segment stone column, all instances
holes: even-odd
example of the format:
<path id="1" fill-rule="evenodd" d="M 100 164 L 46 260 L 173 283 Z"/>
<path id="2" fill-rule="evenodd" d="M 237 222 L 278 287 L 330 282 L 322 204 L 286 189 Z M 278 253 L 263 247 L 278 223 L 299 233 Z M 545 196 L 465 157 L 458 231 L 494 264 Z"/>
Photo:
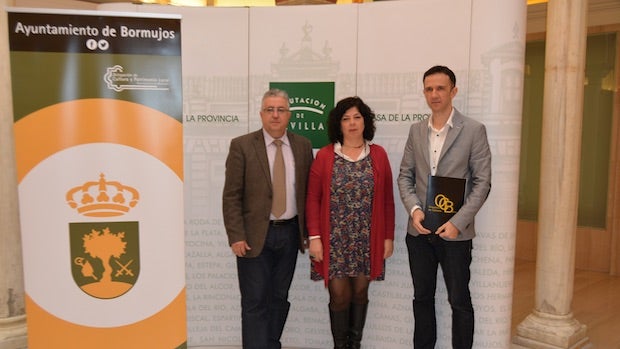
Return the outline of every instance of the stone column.
<path id="1" fill-rule="evenodd" d="M 536 273 L 535 310 L 518 326 L 514 343 L 527 348 L 547 349 L 556 348 L 584 348 L 591 345 L 586 335 L 586 327 L 578 322 L 573 316 L 571 309 L 573 294 L 576 232 L 583 103 L 586 41 L 587 29 L 587 0 L 551 0 L 548 2 L 543 114 L 539 211 L 538 218 L 538 243 Z"/>
<path id="2" fill-rule="evenodd" d="M 17 183 L 14 153 L 13 130 L 13 118 L 9 56 L 9 51 L 6 6 L 12 6 L 14 2 L 6 0 L 0 0 L 0 64 L 0 225 L 0 349 L 14 349 L 26 347 L 26 322 L 24 300 L 22 253 L 18 212 Z"/>

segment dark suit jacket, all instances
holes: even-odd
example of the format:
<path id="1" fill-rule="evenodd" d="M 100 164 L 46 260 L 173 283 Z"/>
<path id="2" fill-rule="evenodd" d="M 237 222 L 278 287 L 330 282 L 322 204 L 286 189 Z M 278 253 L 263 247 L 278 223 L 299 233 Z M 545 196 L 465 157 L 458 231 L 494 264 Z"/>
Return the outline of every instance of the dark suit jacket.
<path id="1" fill-rule="evenodd" d="M 246 257 L 256 257 L 261 253 L 269 226 L 270 214 L 272 203 L 272 187 L 270 171 L 265 142 L 262 129 L 233 139 L 230 144 L 230 148 L 226 163 L 225 183 L 223 193 L 223 217 L 226 231 L 230 245 L 236 242 L 246 240 L 252 249 L 247 252 Z M 305 249 L 305 239 L 307 235 L 305 228 L 305 199 L 308 174 L 313 159 L 312 144 L 307 138 L 287 131 L 287 135 L 290 142 L 295 162 L 296 198 L 298 213 L 300 244 L 299 249 L 303 253 Z"/>
<path id="2" fill-rule="evenodd" d="M 474 223 L 474 218 L 488 196 L 491 185 L 491 154 L 485 126 L 479 122 L 462 114 L 455 107 L 452 121 L 454 126 L 448 132 L 439 158 L 436 176 L 463 178 L 467 180 L 464 205 L 450 220 L 460 232 L 456 240 L 469 240 L 475 236 Z M 424 211 L 426 194 L 428 183 L 428 176 L 431 172 L 429 154 L 428 127 L 428 121 L 424 120 L 411 125 L 400 168 L 398 183 L 400 195 L 406 211 L 409 215 L 408 226 L 408 233 L 415 236 L 419 234 L 412 225 L 410 212 L 415 205 L 419 205 Z"/>

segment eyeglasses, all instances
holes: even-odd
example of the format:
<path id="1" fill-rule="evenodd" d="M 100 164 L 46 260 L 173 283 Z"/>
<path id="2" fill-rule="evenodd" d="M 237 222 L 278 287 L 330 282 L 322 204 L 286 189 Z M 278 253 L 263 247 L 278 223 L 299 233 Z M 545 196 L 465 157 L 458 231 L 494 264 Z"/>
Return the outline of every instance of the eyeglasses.
<path id="1" fill-rule="evenodd" d="M 271 114 L 275 114 L 277 112 L 278 114 L 282 114 L 287 112 L 290 110 L 282 107 L 275 108 L 273 107 L 266 107 L 268 108 L 264 108 L 263 111 L 264 112 Z"/>

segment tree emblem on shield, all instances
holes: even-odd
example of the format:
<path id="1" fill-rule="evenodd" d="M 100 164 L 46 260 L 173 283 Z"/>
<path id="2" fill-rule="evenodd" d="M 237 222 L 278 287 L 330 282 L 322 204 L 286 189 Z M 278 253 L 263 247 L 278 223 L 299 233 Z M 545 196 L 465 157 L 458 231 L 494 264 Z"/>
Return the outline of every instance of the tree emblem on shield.
<path id="1" fill-rule="evenodd" d="M 140 269 L 138 222 L 96 222 L 92 223 L 70 223 L 71 267 L 73 279 L 84 292 L 95 298 L 108 299 L 119 297 L 129 291 L 137 281 Z"/>

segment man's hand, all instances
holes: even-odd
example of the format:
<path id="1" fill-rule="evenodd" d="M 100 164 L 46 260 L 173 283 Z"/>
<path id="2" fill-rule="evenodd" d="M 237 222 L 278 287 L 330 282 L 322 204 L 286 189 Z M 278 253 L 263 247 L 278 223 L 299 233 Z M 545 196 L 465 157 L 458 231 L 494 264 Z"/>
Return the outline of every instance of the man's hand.
<path id="1" fill-rule="evenodd" d="M 456 239 L 460 231 L 449 221 L 439 227 L 436 233 L 439 236 L 445 239 Z"/>
<path id="2" fill-rule="evenodd" d="M 238 257 L 242 257 L 245 256 L 247 251 L 252 249 L 251 248 L 244 239 L 243 241 L 239 241 L 232 244 L 231 247 L 232 252 Z"/>
<path id="3" fill-rule="evenodd" d="M 411 215 L 412 217 L 412 224 L 414 228 L 418 231 L 418 233 L 426 235 L 432 233 L 431 231 L 423 227 L 422 223 L 425 217 L 424 212 L 420 209 L 415 209 Z"/>

